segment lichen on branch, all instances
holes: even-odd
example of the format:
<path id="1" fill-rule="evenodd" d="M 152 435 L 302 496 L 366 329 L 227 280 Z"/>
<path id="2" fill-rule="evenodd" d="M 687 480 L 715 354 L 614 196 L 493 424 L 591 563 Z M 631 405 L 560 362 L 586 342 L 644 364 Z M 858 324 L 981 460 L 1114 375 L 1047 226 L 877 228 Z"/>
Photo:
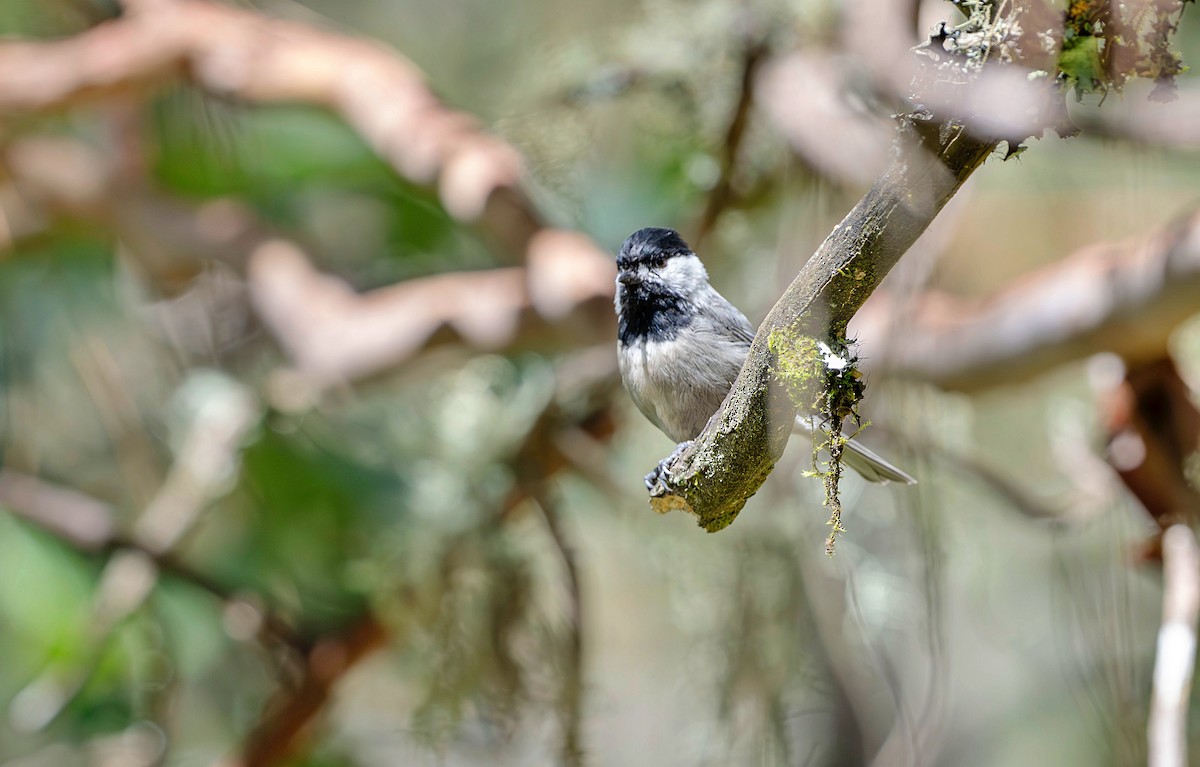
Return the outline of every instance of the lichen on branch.
<path id="1" fill-rule="evenodd" d="M 1090 92 L 1107 93 L 1110 89 L 1119 91 L 1130 79 L 1139 78 L 1154 80 L 1157 85 L 1149 98 L 1153 100 L 1169 100 L 1174 97 L 1176 76 L 1186 71 L 1181 54 L 1171 46 L 1171 38 L 1189 0 L 1150 0 L 1144 3 L 1120 3 L 1109 0 L 1070 0 L 1064 15 L 1062 47 L 1058 62 L 1057 80 L 1065 87 L 1072 89 L 1077 99 Z"/>
<path id="2" fill-rule="evenodd" d="M 1015 64 L 1033 70 L 1030 75 L 1049 77 L 1064 90 L 1073 90 L 1077 98 L 1086 93 L 1119 90 L 1132 78 L 1156 80 L 1160 96 L 1174 91 L 1174 77 L 1186 70 L 1180 53 L 1171 46 L 1171 38 L 1187 4 L 1195 0 L 1147 0 L 1133 4 L 1111 0 L 1068 0 L 1064 6 L 1055 0 L 950 0 L 965 17 L 957 22 L 941 22 L 919 51 L 934 61 L 941 75 L 954 75 L 955 69 L 962 81 L 988 64 Z M 1045 55 L 1053 56 L 1053 65 L 1043 68 Z"/>
<path id="3" fill-rule="evenodd" d="M 857 407 L 865 395 L 865 385 L 850 338 L 838 337 L 828 343 L 791 328 L 773 330 L 768 338 L 768 347 L 774 356 L 773 371 L 799 410 L 818 413 L 812 429 L 812 469 L 805 474 L 821 479 L 824 492 L 824 506 L 830 510 L 829 531 L 825 547 L 827 555 L 834 556 L 837 537 L 846 530 L 842 525 L 842 507 L 839 490 L 843 468 L 842 457 L 849 439 L 866 428 Z M 856 426 L 855 435 L 843 435 L 842 425 L 847 418 L 853 419 Z M 828 452 L 829 460 L 821 462 L 820 455 L 823 450 Z"/>

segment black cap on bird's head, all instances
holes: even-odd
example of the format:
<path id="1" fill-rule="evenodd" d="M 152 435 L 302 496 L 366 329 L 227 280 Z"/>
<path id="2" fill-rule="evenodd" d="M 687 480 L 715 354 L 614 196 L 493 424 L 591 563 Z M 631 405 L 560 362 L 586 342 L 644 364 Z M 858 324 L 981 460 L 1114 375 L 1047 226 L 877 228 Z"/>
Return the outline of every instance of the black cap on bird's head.
<path id="1" fill-rule="evenodd" d="M 624 241 L 617 258 L 617 268 L 624 269 L 646 262 L 661 262 L 674 255 L 692 255 L 690 247 L 675 230 L 667 228 L 647 227 L 634 232 Z"/>

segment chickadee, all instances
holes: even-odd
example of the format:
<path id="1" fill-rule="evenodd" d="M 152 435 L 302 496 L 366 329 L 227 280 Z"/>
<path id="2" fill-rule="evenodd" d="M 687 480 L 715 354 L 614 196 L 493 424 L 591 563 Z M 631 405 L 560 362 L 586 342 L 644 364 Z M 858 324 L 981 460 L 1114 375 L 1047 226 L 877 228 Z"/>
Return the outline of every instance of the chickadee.
<path id="1" fill-rule="evenodd" d="M 617 258 L 618 273 L 615 306 L 618 317 L 618 359 L 623 382 L 640 411 L 678 445 L 674 454 L 646 478 L 647 489 L 654 489 L 665 466 L 699 434 L 729 392 L 749 352 L 755 330 L 743 314 L 710 286 L 704 266 L 676 231 L 665 228 L 644 228 L 627 237 Z M 842 461 L 871 482 L 915 484 L 915 479 L 851 438 Z M 798 416 L 794 431 L 811 433 L 814 424 L 810 418 Z"/>

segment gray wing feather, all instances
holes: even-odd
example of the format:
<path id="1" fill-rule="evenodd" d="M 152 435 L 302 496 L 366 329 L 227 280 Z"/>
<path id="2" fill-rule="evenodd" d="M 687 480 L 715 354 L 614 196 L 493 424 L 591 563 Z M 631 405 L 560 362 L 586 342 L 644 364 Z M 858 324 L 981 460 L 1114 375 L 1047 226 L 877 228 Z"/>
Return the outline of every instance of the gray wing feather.
<path id="1" fill-rule="evenodd" d="M 714 290 L 712 294 L 712 300 L 708 305 L 709 311 L 705 313 L 718 332 L 722 332 L 748 347 L 752 341 L 755 334 L 755 329 L 743 313 L 730 303 Z"/>

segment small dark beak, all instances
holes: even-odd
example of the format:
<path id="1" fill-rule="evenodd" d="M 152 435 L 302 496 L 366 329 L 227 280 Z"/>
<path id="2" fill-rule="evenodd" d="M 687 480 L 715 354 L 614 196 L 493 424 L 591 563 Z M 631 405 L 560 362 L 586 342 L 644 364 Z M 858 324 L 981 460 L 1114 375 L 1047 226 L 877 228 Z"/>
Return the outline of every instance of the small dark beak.
<path id="1" fill-rule="evenodd" d="M 634 285 L 639 284 L 643 281 L 640 275 L 635 271 L 627 270 L 619 272 L 617 278 L 618 282 L 627 285 Z"/>

